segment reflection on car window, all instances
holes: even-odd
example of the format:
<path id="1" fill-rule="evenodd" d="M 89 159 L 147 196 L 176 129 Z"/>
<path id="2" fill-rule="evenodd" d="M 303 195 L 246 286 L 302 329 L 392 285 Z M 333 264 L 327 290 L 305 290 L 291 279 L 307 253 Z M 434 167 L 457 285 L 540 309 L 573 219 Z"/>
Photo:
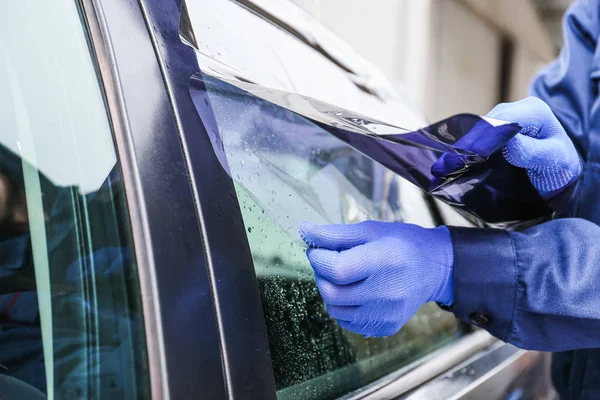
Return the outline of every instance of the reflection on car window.
<path id="1" fill-rule="evenodd" d="M 457 326 L 452 316 L 429 303 L 395 337 L 368 339 L 342 329 L 327 314 L 315 284 L 312 271 L 305 256 L 305 247 L 298 236 L 297 229 L 301 221 L 310 220 L 319 223 L 352 223 L 367 219 L 390 221 L 408 221 L 428 226 L 434 225 L 424 200 L 418 189 L 401 181 L 387 170 L 351 148 L 305 118 L 267 102 L 215 78 L 205 77 L 204 82 L 214 120 L 204 114 L 205 124 L 216 127 L 235 183 L 261 292 L 279 398 L 328 398 L 344 394 L 368 383 L 410 362 L 456 337 Z M 197 107 L 205 107 L 202 86 L 192 86 L 191 93 Z"/>
<path id="2" fill-rule="evenodd" d="M 124 399 L 145 398 L 149 395 L 140 297 L 123 186 L 104 103 L 75 2 L 68 0 L 47 1 L 29 0 L 16 2 L 3 2 L 0 6 L 0 380 L 21 393 L 23 398 L 97 399 L 102 398 Z"/>

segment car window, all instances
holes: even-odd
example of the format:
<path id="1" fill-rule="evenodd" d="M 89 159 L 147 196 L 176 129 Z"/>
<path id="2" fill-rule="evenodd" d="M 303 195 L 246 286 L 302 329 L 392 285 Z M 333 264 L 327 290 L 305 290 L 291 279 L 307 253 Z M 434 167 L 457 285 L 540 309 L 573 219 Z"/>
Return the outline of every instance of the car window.
<path id="1" fill-rule="evenodd" d="M 436 305 L 428 304 L 395 336 L 383 338 L 366 338 L 342 329 L 328 316 L 314 281 L 314 275 L 305 255 L 306 248 L 296 231 L 302 221 L 309 220 L 319 223 L 353 223 L 368 219 L 411 222 L 429 226 L 435 225 L 421 192 L 302 116 L 258 98 L 236 87 L 206 75 L 203 83 L 210 103 L 197 103 L 197 107 L 211 106 L 212 114 L 204 114 L 205 124 L 216 127 L 211 134 L 218 133 L 226 158 L 234 181 L 245 225 L 260 289 L 278 394 L 279 398 L 330 398 L 349 392 L 401 367 L 456 338 L 458 333 L 457 325 L 451 314 L 441 311 Z"/>
<path id="2" fill-rule="evenodd" d="M 28 393 L 24 398 L 34 398 L 35 394 L 49 398 L 80 399 L 114 398 L 121 399 L 147 398 L 149 394 L 140 295 L 123 184 L 104 101 L 76 3 L 71 0 L 23 0 L 14 2 L 2 2 L 0 8 L 0 378 Z"/>

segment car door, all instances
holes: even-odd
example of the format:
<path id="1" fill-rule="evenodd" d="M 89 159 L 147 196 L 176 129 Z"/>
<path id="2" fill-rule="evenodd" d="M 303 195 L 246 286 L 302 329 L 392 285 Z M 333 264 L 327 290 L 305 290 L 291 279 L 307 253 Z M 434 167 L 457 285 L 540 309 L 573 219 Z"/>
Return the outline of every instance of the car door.
<path id="1" fill-rule="evenodd" d="M 392 92 L 377 71 L 298 9 L 285 2 L 223 0 L 189 2 L 183 5 L 179 31 L 184 42 L 194 49 L 199 68 L 189 79 L 189 94 L 208 136 L 217 160 L 233 182 L 239 206 L 232 211 L 232 219 L 242 217 L 257 281 L 247 279 L 244 294 L 249 294 L 253 285 L 259 288 L 262 312 L 238 303 L 242 299 L 226 289 L 223 293 L 223 315 L 237 310 L 246 321 L 256 319 L 266 328 L 272 373 L 263 370 L 255 377 L 274 381 L 277 398 L 394 398 L 408 395 L 414 398 L 478 396 L 485 392 L 496 398 L 547 394 L 549 381 L 537 379 L 535 385 L 527 379 L 547 367 L 547 356 L 526 352 L 503 344 L 481 331 L 474 332 L 434 305 L 426 305 L 396 336 L 380 339 L 367 339 L 342 330 L 326 314 L 296 229 L 302 219 L 325 223 L 351 223 L 367 219 L 410 222 L 428 226 L 444 223 L 471 225 L 453 210 L 424 196 L 420 191 L 327 133 L 328 123 L 318 119 L 325 115 L 346 115 L 348 110 L 409 128 L 424 124 L 421 118 Z M 326 107 L 308 111 L 297 104 L 308 96 L 330 103 Z M 242 376 L 231 384 L 243 398 L 245 389 L 252 388 Z M 228 278 L 247 270 L 246 264 L 229 265 Z M 246 368 L 234 353 L 229 353 L 232 371 Z M 263 335 L 249 332 L 258 349 L 264 351 Z M 221 332 L 233 342 L 241 336 L 240 332 L 224 328 Z M 208 187 L 206 179 L 196 180 L 200 193 Z M 184 89 L 181 98 L 189 102 Z M 352 123 L 370 123 L 365 119 Z"/>
<path id="2" fill-rule="evenodd" d="M 499 343 L 483 332 L 474 332 L 434 305 L 428 305 L 395 337 L 368 340 L 341 329 L 327 316 L 295 230 L 301 220 L 348 223 L 368 219 L 411 222 L 433 227 L 453 212 L 440 208 L 416 189 L 327 133 L 327 125 L 320 125 L 296 110 L 263 100 L 242 84 L 253 84 L 260 90 L 313 97 L 329 103 L 335 113 L 351 110 L 411 129 L 423 120 L 392 92 L 378 72 L 295 8 L 276 2 L 224 1 L 209 2 L 92 0 L 47 2 L 26 0 L 2 5 L 2 86 L 0 192 L 12 194 L 0 201 L 10 217 L 2 219 L 1 336 L 0 387 L 21 398 L 293 398 L 390 398 L 407 395 L 429 397 L 433 391 L 444 396 L 487 389 L 480 377 L 498 377 L 502 394 L 527 386 L 527 379 L 511 389 L 515 375 L 535 368 L 541 357 Z"/>

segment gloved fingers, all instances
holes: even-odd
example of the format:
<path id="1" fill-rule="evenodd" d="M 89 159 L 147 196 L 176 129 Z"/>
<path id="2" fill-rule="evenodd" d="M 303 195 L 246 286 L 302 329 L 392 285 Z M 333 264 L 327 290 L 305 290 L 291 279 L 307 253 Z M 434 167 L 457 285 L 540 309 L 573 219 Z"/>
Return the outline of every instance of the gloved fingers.
<path id="1" fill-rule="evenodd" d="M 304 242 L 311 247 L 318 247 L 333 250 L 343 250 L 352 248 L 352 247 L 366 243 L 373 235 L 375 228 L 373 221 L 367 221 L 359 224 L 343 224 L 317 225 L 310 222 L 303 222 L 300 226 L 299 233 Z"/>
<path id="2" fill-rule="evenodd" d="M 358 334 L 363 335 L 367 337 L 371 337 L 375 335 L 372 334 L 373 329 L 368 324 L 348 321 L 342 320 L 337 320 L 338 325 L 345 329 Z"/>
<path id="3" fill-rule="evenodd" d="M 517 135 L 507 144 L 503 150 L 503 154 L 506 160 L 511 164 L 515 166 L 527 169 L 528 175 L 532 183 L 543 197 L 566 186 L 579 175 L 581 168 L 576 150 L 567 148 L 570 143 L 564 143 L 560 141 L 552 140 L 540 140 L 521 135 Z"/>
<path id="4" fill-rule="evenodd" d="M 343 306 L 327 305 L 327 309 L 330 316 L 346 329 L 371 337 L 388 336 L 395 334 L 400 329 L 401 325 L 396 318 L 391 318 L 382 311 L 383 306 L 364 305 L 362 306 Z"/>
<path id="5" fill-rule="evenodd" d="M 528 98 L 518 102 L 499 105 L 487 115 L 493 117 L 519 123 L 523 128 L 517 135 L 508 142 L 502 150 L 505 159 L 512 165 L 526 169 L 529 179 L 540 195 L 546 199 L 550 199 L 574 181 L 581 173 L 582 167 L 578 153 L 573 143 L 547 104 L 537 98 Z"/>
<path id="6" fill-rule="evenodd" d="M 344 329 L 348 330 L 355 333 L 361 333 L 356 331 L 357 327 L 350 321 L 340 320 L 336 320 L 337 324 Z"/>
<path id="7" fill-rule="evenodd" d="M 367 322 L 353 322 L 341 320 L 337 320 L 338 325 L 342 327 L 342 328 L 367 337 L 382 337 L 391 336 L 397 333 L 400 329 L 401 325 L 395 323 L 379 321 Z"/>
<path id="8" fill-rule="evenodd" d="M 380 262 L 378 254 L 372 242 L 365 245 L 361 245 L 339 252 L 334 250 L 330 250 L 318 248 L 309 248 L 307 251 L 307 257 L 316 274 L 338 285 L 345 285 L 363 280 L 369 276 L 370 267 L 377 266 Z"/>
<path id="9" fill-rule="evenodd" d="M 556 141 L 548 140 L 542 140 L 520 134 L 518 134 L 507 143 L 503 150 L 503 153 L 507 161 L 512 165 L 523 168 L 528 168 L 540 166 L 552 166 L 562 161 L 556 157 L 561 156 L 560 145 Z"/>
<path id="10" fill-rule="evenodd" d="M 365 291 L 362 282 L 345 285 L 337 285 L 318 275 L 315 275 L 315 280 L 322 298 L 327 305 L 350 306 L 357 306 L 364 302 Z"/>
<path id="11" fill-rule="evenodd" d="M 360 309 L 360 306 L 341 306 L 326 304 L 326 308 L 329 315 L 333 318 L 339 321 L 353 322 L 355 320 L 356 316 Z"/>

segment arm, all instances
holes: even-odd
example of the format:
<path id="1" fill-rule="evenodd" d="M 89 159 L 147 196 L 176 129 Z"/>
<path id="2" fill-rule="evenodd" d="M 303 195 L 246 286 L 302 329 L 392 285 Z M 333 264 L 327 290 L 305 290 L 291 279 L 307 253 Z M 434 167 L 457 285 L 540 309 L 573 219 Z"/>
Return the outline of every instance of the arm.
<path id="1" fill-rule="evenodd" d="M 509 232 L 497 230 L 450 228 L 454 247 L 454 311 L 457 318 L 470 322 L 479 321 L 478 325 L 499 338 L 522 348 L 546 351 L 560 351 L 584 348 L 600 347 L 600 337 L 596 334 L 600 328 L 600 227 L 583 219 L 563 219 L 549 222 L 521 232 Z M 486 318 L 472 317 L 478 314 Z"/>
<path id="2" fill-rule="evenodd" d="M 457 318 L 476 324 L 501 339 L 523 348 L 547 351 L 558 351 L 585 348 L 600 347 L 600 254 L 600 227 L 583 219 L 563 219 L 545 223 L 521 232 L 509 232 L 501 230 L 441 227 L 430 229 L 408 224 L 369 221 L 352 225 L 329 225 L 321 226 L 305 223 L 300 228 L 301 236 L 309 246 L 307 255 L 315 271 L 315 279 L 330 314 L 342 327 L 367 336 L 387 336 L 396 333 L 425 302 L 434 301 L 452 306 Z"/>
<path id="3" fill-rule="evenodd" d="M 600 235 L 600 228 L 591 222 L 579 219 L 555 220 L 521 232 L 510 232 L 451 228 L 455 256 L 454 285 L 454 311 L 458 318 L 469 322 L 471 313 L 489 313 L 489 322 L 483 327 L 498 337 L 523 348 L 551 351 L 598 347 L 600 343 L 595 334 L 600 326 L 600 250 L 597 245 Z M 568 10 L 563 21 L 564 46 L 559 57 L 535 77 L 530 88 L 530 93 L 547 103 L 584 160 L 588 160 L 590 120 L 594 118 L 593 103 L 598 94 L 598 79 L 600 75 L 600 57 L 594 55 L 600 30 L 600 2 L 596 0 L 581 0 L 575 2 Z"/>
<path id="4" fill-rule="evenodd" d="M 317 284 L 330 313 L 343 327 L 368 336 L 393 335 L 427 300 L 452 305 L 457 318 L 477 323 L 497 337 L 524 348 L 552 351 L 599 347 L 600 309 L 600 227 L 583 219 L 564 219 L 550 222 L 519 232 L 477 229 L 445 228 L 426 229 L 412 225 L 371 222 L 354 225 L 315 226 L 305 223 L 299 230 L 309 247 L 307 254 L 315 273 Z M 495 117 L 511 121 L 514 113 L 526 118 L 519 122 L 530 129 L 517 136 L 504 152 L 511 164 L 525 168 L 538 193 L 550 202 L 565 193 L 565 187 L 576 181 L 581 169 L 577 153 L 564 129 L 587 161 L 589 118 L 597 118 L 591 104 L 597 95 L 599 73 L 594 66 L 600 63 L 600 56 L 594 57 L 599 28 L 600 1 L 596 0 L 575 2 L 565 18 L 566 46 L 558 60 L 547 68 L 533 83 L 532 93 L 547 101 L 558 120 L 532 102 L 501 106 L 493 111 Z M 559 167 L 559 180 L 544 168 Z"/>
<path id="5" fill-rule="evenodd" d="M 596 50 L 600 29 L 600 0 L 578 0 L 572 5 L 567 12 L 563 21 L 564 45 L 559 57 L 536 76 L 530 88 L 530 94 L 545 101 L 554 115 L 547 114 L 541 121 L 555 120 L 557 125 L 561 126 L 574 144 L 583 161 L 588 161 L 588 155 L 600 154 L 600 149 L 589 148 L 592 144 L 588 135 L 591 125 L 591 121 L 598 120 L 600 110 L 594 109 L 594 102 L 598 96 L 600 73 L 600 53 Z M 501 105 L 490 112 L 489 116 L 516 122 L 525 127 L 531 126 L 536 128 L 536 121 L 532 119 L 531 108 L 529 104 L 525 114 L 519 114 L 519 103 L 512 105 Z M 562 215 L 571 214 L 571 210 L 565 207 L 567 203 L 576 203 L 570 200 L 577 190 L 573 185 L 556 197 L 552 192 L 549 197 L 555 197 L 549 204 Z M 505 149 L 508 161 L 515 160 L 517 166 L 527 167 L 525 160 L 516 158 L 510 153 L 517 150 L 514 145 L 518 144 L 527 151 L 527 143 L 521 139 L 526 139 L 527 131 L 524 135 L 519 135 Z M 537 189 L 543 189 L 551 179 L 540 179 L 534 168 L 528 168 L 529 177 L 537 178 L 539 182 L 532 182 Z M 531 146 L 535 153 L 539 153 L 537 146 Z M 542 111 L 538 114 L 543 116 L 544 112 L 540 107 L 535 107 Z M 572 173 L 566 169 L 567 174 Z"/>

